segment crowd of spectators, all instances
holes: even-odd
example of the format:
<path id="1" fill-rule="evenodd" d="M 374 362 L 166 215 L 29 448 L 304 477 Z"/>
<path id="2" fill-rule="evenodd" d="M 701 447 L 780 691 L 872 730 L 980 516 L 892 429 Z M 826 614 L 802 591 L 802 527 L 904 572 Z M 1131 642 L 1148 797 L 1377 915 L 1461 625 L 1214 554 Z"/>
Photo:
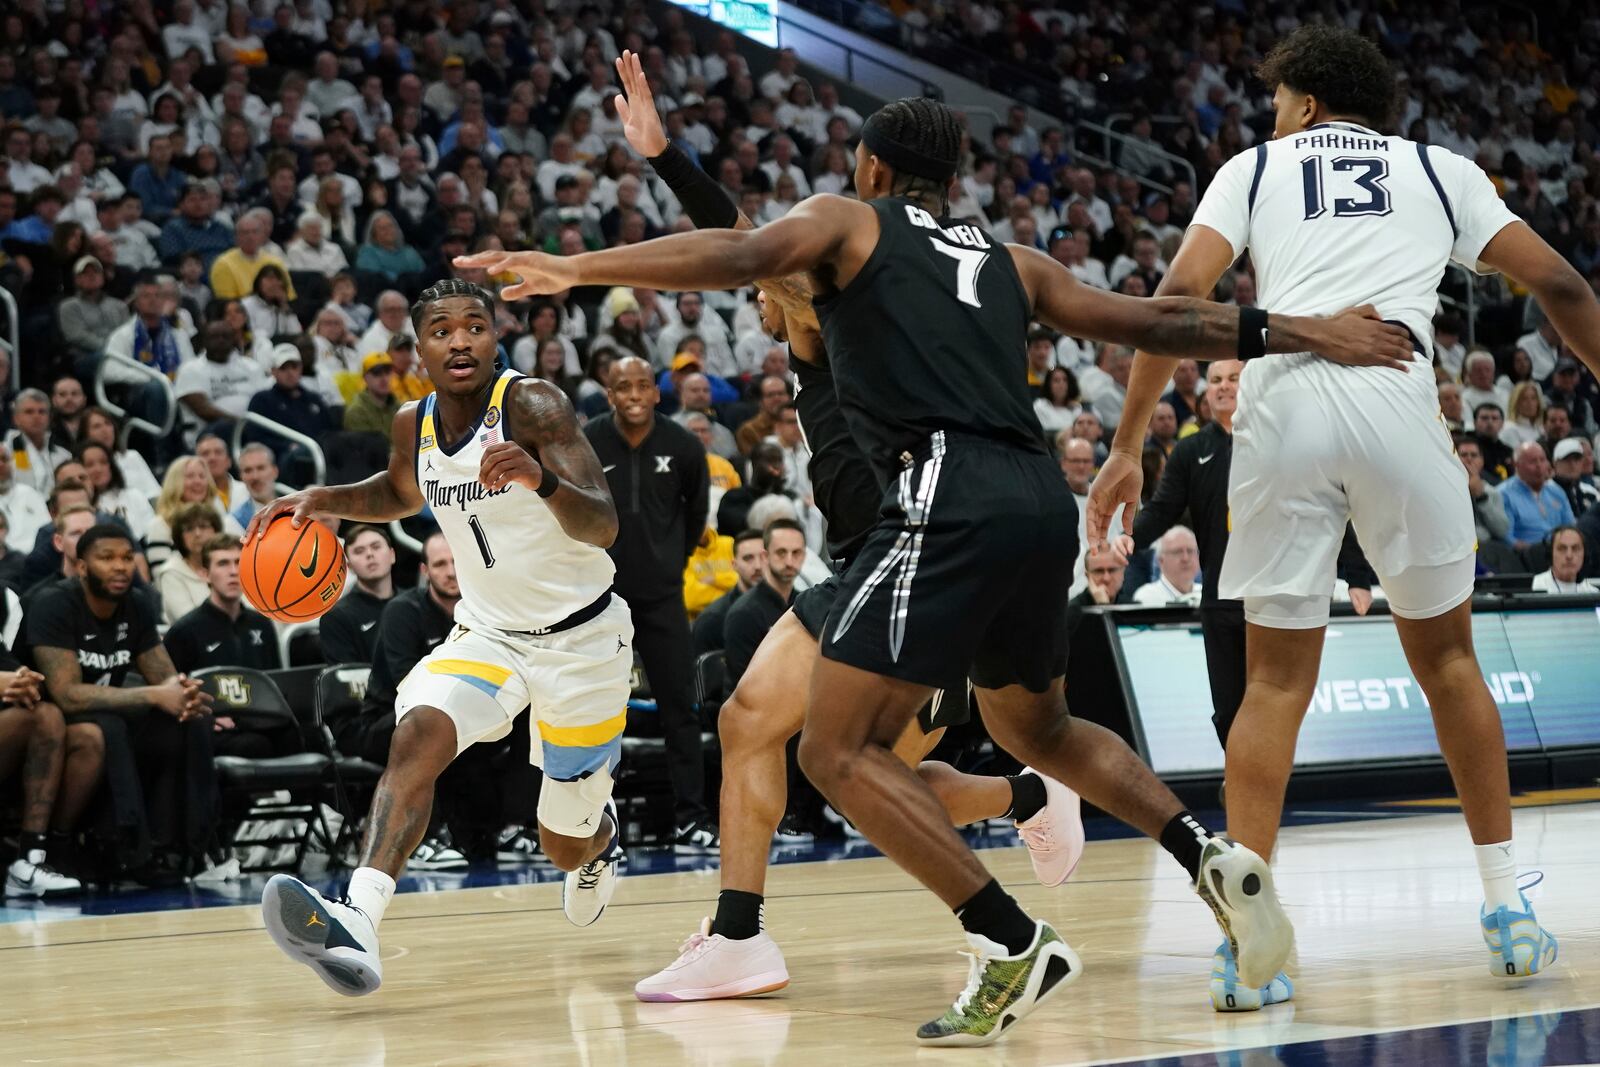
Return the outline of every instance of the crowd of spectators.
<path id="1" fill-rule="evenodd" d="M 194 699 L 176 675 L 209 664 L 283 666 L 276 631 L 240 601 L 237 538 L 254 513 L 287 486 L 322 476 L 347 481 L 384 465 L 393 413 L 432 390 L 418 359 L 409 303 L 426 283 L 457 275 L 497 291 L 507 280 L 453 267 L 457 254 L 501 247 L 540 247 L 559 254 L 634 243 L 691 226 L 671 192 L 627 143 L 615 106 L 614 61 L 623 48 L 640 53 L 670 138 L 710 173 L 758 226 L 815 192 L 851 194 L 854 139 L 863 117 L 784 50 L 751 71 L 754 48 L 726 31 L 697 39 L 679 9 L 628 3 L 462 0 L 371 9 L 361 0 L 230 5 L 223 0 L 138 0 L 111 7 L 29 0 L 0 19 L 0 282 L 18 298 L 21 351 L 0 350 L 0 582 L 15 595 L 22 664 L 34 631 L 68 642 L 66 619 L 112 607 L 128 631 L 90 650 L 144 676 L 148 708 L 183 727 L 124 738 L 105 709 L 122 674 L 75 680 L 71 701 L 39 682 L 63 709 L 95 718 L 120 790 L 112 815 L 156 873 L 217 862 L 212 781 L 199 754 L 274 755 L 291 742 L 238 731 L 220 715 L 211 734 L 190 727 Z M 967 147 L 952 212 L 1058 258 L 1084 285 L 1153 295 L 1208 179 L 1224 160 L 1270 133 L 1270 107 L 1250 68 L 1289 17 L 1247 0 L 1206 9 L 1096 4 L 1083 13 L 916 0 L 896 10 L 906 33 L 964 41 L 1059 85 L 1056 114 L 1132 114 L 1115 167 L 1082 158 L 1067 125 L 1039 121 L 1023 106 Z M 826 574 L 826 525 L 813 503 L 788 360 L 750 292 L 668 293 L 616 287 L 496 306 L 505 363 L 562 387 L 598 441 L 624 387 L 705 449 L 705 499 L 677 512 L 666 604 L 696 628 L 673 647 L 674 692 L 693 653 L 725 648 L 734 677 L 792 593 Z M 1518 291 L 1492 278 L 1455 297 L 1436 322 L 1440 403 L 1470 477 L 1485 571 L 1540 573 L 1535 589 L 1572 593 L 1600 569 L 1600 519 L 1592 447 L 1600 390 Z M 1577 46 L 1591 26 L 1559 44 L 1453 9 L 1384 16 L 1348 7 L 1397 59 L 1409 86 L 1397 129 L 1478 158 L 1514 208 L 1600 286 L 1600 133 L 1588 119 L 1600 79 Z M 374 664 L 367 705 L 334 728 L 342 748 L 381 761 L 394 723 L 384 695 L 448 627 L 459 592 L 444 540 L 426 534 L 413 588 L 384 529 L 343 530 L 353 580 L 322 630 L 322 659 Z M 1033 329 L 1025 358 L 1037 414 L 1073 492 L 1086 494 L 1121 415 L 1133 352 Z M 1143 558 L 1082 560 L 1074 603 L 1193 603 L 1204 585 L 1192 532 L 1176 526 Z M 526 803 L 504 796 L 484 823 L 477 764 L 441 787 L 441 806 L 417 863 L 447 869 L 470 853 L 527 858 Z M 1157 412 L 1145 450 L 1148 492 L 1175 442 L 1211 421 L 1202 369 L 1185 360 Z M 714 828 L 683 749 L 672 757 L 677 806 L 696 840 L 715 842 Z M 1244 265 L 1220 285 L 1217 298 L 1254 305 L 1255 279 Z M 161 437 L 135 431 L 94 401 L 100 387 L 131 416 L 173 429 Z M 159 784 L 160 809 L 128 815 L 142 775 Z M 481 759 L 515 766 L 516 734 Z M 93 531 L 94 561 L 75 549 Z"/>

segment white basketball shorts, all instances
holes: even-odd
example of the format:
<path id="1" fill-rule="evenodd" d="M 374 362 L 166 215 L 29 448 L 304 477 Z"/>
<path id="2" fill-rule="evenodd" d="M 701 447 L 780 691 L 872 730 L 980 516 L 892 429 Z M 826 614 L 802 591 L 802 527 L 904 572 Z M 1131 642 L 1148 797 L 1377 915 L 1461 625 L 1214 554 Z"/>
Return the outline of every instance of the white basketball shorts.
<path id="1" fill-rule="evenodd" d="M 1243 600 L 1253 622 L 1283 628 L 1325 626 L 1345 524 L 1350 521 L 1396 615 L 1429 618 L 1456 607 L 1471 596 L 1476 537 L 1466 475 L 1441 417 L 1431 376 L 1421 361 L 1408 376 L 1395 371 L 1355 378 L 1347 388 L 1333 389 L 1315 377 L 1286 374 L 1246 375 L 1235 422 L 1229 493 L 1231 532 L 1218 591 L 1223 598 Z M 1323 600 L 1317 609 L 1280 610 L 1285 602 L 1304 597 Z"/>
<path id="2" fill-rule="evenodd" d="M 456 725 L 458 753 L 480 740 L 497 740 L 509 734 L 513 720 L 526 708 L 530 710 L 530 758 L 544 773 L 538 809 L 539 824 L 555 833 L 579 838 L 591 836 L 600 826 L 599 816 L 612 791 L 613 775 L 620 758 L 633 658 L 633 628 L 627 604 L 615 594 L 600 615 L 572 629 L 541 637 L 457 626 L 445 641 L 413 668 L 397 689 L 397 721 L 419 705 L 441 709 Z"/>

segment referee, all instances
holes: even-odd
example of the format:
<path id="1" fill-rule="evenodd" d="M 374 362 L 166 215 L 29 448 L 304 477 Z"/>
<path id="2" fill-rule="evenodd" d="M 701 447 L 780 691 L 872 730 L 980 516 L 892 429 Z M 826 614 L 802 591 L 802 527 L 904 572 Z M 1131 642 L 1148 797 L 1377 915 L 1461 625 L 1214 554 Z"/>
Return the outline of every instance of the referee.
<path id="1" fill-rule="evenodd" d="M 1242 361 L 1213 361 L 1207 369 L 1207 395 L 1213 420 L 1195 434 L 1177 441 L 1154 495 L 1136 514 L 1131 542 L 1124 536 L 1118 544 L 1126 556 L 1149 547 L 1188 512 L 1198 543 L 1202 570 L 1205 576 L 1199 610 L 1213 705 L 1213 724 L 1225 751 L 1228 734 L 1244 697 L 1246 678 L 1246 630 L 1242 601 L 1219 599 L 1217 592 L 1229 535 L 1228 485 L 1231 466 L 1232 424 L 1236 410 Z M 1374 576 L 1348 526 L 1339 562 L 1351 587 L 1352 602 L 1363 615 L 1372 601 L 1370 591 Z"/>

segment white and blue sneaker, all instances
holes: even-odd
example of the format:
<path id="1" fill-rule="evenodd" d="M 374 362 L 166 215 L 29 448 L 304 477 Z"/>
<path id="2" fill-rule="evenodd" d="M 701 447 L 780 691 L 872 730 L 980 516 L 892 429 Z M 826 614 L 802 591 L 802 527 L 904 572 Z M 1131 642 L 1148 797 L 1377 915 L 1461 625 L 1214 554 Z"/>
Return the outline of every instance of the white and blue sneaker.
<path id="1" fill-rule="evenodd" d="M 1558 954 L 1557 939 L 1541 927 L 1524 892 L 1543 880 L 1541 873 L 1527 884 L 1518 888 L 1523 911 L 1513 911 L 1503 905 L 1490 914 L 1485 907 L 1480 907 L 1480 928 L 1490 955 L 1489 970 L 1494 976 L 1511 979 L 1527 977 L 1540 973 L 1556 961 Z"/>
<path id="2" fill-rule="evenodd" d="M 614 893 L 618 876 L 618 865 L 623 855 L 620 839 L 620 822 L 614 800 L 608 799 L 604 809 L 614 828 L 611 842 L 603 852 L 593 860 L 566 874 L 562 890 L 563 913 L 574 926 L 586 927 L 598 920 Z"/>
<path id="3" fill-rule="evenodd" d="M 1248 1012 L 1293 999 L 1293 983 L 1281 970 L 1266 986 L 1256 989 L 1243 985 L 1239 982 L 1236 964 L 1229 943 L 1225 940 L 1213 954 L 1210 994 L 1214 1009 L 1219 1012 Z"/>
<path id="4" fill-rule="evenodd" d="M 263 892 L 262 910 L 265 927 L 276 944 L 289 958 L 312 968 L 330 988 L 345 996 L 361 996 L 378 990 L 383 977 L 377 934 L 365 912 L 347 903 L 328 900 L 310 886 L 286 874 L 276 874 L 268 882 Z"/>

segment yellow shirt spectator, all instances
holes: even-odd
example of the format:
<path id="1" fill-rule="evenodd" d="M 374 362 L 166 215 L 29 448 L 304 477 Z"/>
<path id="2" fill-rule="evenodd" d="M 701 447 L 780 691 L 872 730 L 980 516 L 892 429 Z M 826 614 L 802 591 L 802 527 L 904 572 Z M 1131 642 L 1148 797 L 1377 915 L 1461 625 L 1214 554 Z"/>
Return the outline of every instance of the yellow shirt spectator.
<path id="1" fill-rule="evenodd" d="M 691 622 L 702 612 L 738 583 L 733 564 L 733 540 L 731 536 L 719 535 L 708 527 L 695 551 L 687 562 L 684 573 L 684 597 L 686 610 Z"/>
<path id="2" fill-rule="evenodd" d="M 237 247 L 222 254 L 214 261 L 210 276 L 210 283 L 213 294 L 217 299 L 242 299 L 251 294 L 257 273 L 265 265 L 272 264 L 284 271 L 286 279 L 289 275 L 288 268 L 280 258 L 267 253 L 258 253 L 253 256 L 246 255 Z M 293 301 L 296 297 L 291 280 L 287 286 L 287 296 Z"/>

